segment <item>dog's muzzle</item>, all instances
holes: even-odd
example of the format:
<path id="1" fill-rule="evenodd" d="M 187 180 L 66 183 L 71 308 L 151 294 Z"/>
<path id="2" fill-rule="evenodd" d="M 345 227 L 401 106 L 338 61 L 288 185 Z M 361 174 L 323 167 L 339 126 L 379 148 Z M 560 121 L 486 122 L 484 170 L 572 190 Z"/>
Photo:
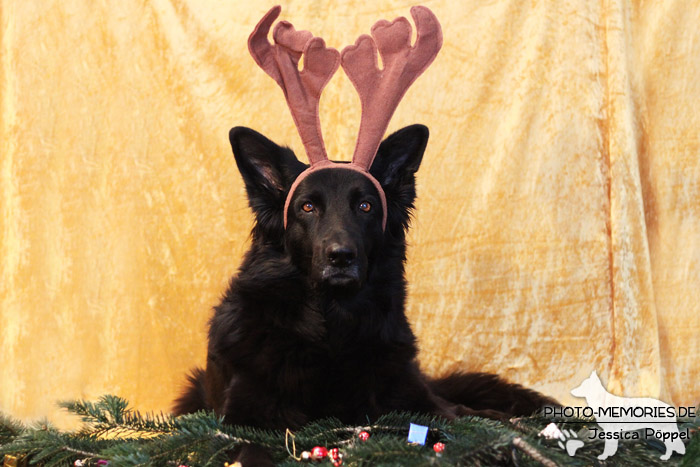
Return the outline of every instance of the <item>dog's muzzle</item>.
<path id="1" fill-rule="evenodd" d="M 321 278 L 324 283 L 334 287 L 354 287 L 360 284 L 360 269 L 357 256 L 357 249 L 350 246 L 334 243 L 325 248 L 325 254 L 327 263 L 324 267 L 321 274 Z"/>

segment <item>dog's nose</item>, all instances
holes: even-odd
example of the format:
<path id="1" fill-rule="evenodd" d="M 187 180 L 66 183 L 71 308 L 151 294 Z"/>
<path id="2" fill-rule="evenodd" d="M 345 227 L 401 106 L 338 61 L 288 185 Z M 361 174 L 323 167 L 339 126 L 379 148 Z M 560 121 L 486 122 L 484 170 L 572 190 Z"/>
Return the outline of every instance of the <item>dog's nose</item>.
<path id="1" fill-rule="evenodd" d="M 327 247 L 326 252 L 328 260 L 332 266 L 343 267 L 351 265 L 357 257 L 356 249 L 346 245 L 342 245 L 337 243 L 333 243 Z"/>

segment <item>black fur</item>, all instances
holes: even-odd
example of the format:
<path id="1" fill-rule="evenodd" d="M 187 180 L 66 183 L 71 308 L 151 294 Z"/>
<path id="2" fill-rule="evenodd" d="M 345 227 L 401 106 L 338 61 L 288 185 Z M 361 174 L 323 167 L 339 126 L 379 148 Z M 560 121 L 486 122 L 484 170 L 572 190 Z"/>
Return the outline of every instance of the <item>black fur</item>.
<path id="1" fill-rule="evenodd" d="M 554 401 L 533 391 L 486 374 L 456 374 L 440 380 L 430 380 L 420 372 L 416 359 L 416 341 L 404 312 L 406 293 L 404 266 L 406 247 L 405 235 L 416 195 L 414 174 L 418 170 L 428 138 L 428 128 L 416 124 L 392 134 L 381 145 L 371 171 L 385 190 L 388 206 L 387 230 L 381 231 L 381 207 L 375 187 L 360 174 L 347 170 L 322 170 L 308 176 L 296 190 L 289 209 L 287 230 L 283 228 L 283 207 L 290 185 L 305 167 L 288 148 L 282 148 L 253 130 L 237 127 L 229 133 L 237 165 L 243 177 L 251 207 L 256 216 L 252 245 L 210 323 L 206 371 L 196 370 L 189 379 L 189 388 L 176 403 L 176 415 L 206 408 L 224 416 L 227 423 L 275 429 L 297 428 L 312 420 L 331 416 L 349 424 L 365 423 L 393 410 L 431 413 L 450 419 L 467 413 L 505 419 L 513 415 L 527 415 Z"/>

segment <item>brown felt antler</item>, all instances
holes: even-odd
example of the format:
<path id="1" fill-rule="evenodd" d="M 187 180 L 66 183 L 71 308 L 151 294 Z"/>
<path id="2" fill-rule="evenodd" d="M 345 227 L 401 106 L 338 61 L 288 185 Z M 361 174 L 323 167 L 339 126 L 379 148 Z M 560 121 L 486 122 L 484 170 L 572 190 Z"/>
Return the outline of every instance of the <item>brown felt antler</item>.
<path id="1" fill-rule="evenodd" d="M 335 49 L 326 47 L 322 38 L 314 37 L 307 31 L 296 31 L 291 23 L 282 20 L 275 27 L 273 33 L 274 45 L 269 43 L 267 37 L 271 26 L 281 12 L 281 6 L 275 6 L 262 18 L 249 38 L 249 51 L 258 65 L 277 82 L 282 89 L 310 161 L 312 165 L 328 159 L 322 137 L 319 115 L 319 104 L 321 92 L 339 66 L 339 52 Z M 299 59 L 304 55 L 304 69 L 299 71 Z"/>
<path id="2" fill-rule="evenodd" d="M 361 122 L 353 158 L 353 162 L 369 170 L 393 113 L 407 90 L 434 60 L 442 45 L 442 34 L 440 25 L 436 17 L 428 8 L 421 6 L 411 7 L 411 14 L 416 23 L 417 37 L 415 45 L 411 46 L 411 25 L 405 17 L 399 17 L 390 23 L 384 20 L 378 21 L 371 29 L 372 37 L 365 35 L 360 36 L 354 45 L 346 47 L 341 54 L 341 64 L 359 94 L 362 106 Z M 377 61 L 377 50 L 381 55 L 384 68 L 379 70 Z"/>
<path id="3" fill-rule="evenodd" d="M 383 20 L 376 23 L 371 30 L 372 36 L 362 34 L 354 45 L 346 47 L 340 55 L 336 49 L 325 47 L 324 41 L 307 31 L 296 31 L 289 22 L 283 21 L 277 24 L 273 32 L 274 46 L 267 39 L 270 28 L 279 15 L 282 7 L 276 5 L 262 18 L 249 38 L 249 50 L 258 65 L 277 82 L 282 89 L 307 153 L 311 166 L 299 175 L 290 188 L 284 208 L 284 226 L 287 226 L 287 214 L 293 193 L 300 182 L 309 174 L 319 169 L 338 168 L 354 170 L 368 177 L 378 191 L 383 210 L 382 226 L 385 230 L 388 212 L 385 193 L 381 185 L 369 172 L 380 143 L 396 108 L 408 88 L 433 61 L 442 45 L 442 35 L 439 21 L 428 8 L 419 6 L 410 10 L 416 23 L 417 37 L 415 45 L 411 46 L 411 25 L 403 16 L 390 23 Z M 362 111 L 360 127 L 352 162 L 348 164 L 338 164 L 328 160 L 320 128 L 319 105 L 321 92 L 337 69 L 340 62 L 360 96 Z M 384 67 L 380 70 L 377 63 L 377 50 L 381 56 Z M 305 67 L 299 72 L 298 63 L 303 54 Z"/>

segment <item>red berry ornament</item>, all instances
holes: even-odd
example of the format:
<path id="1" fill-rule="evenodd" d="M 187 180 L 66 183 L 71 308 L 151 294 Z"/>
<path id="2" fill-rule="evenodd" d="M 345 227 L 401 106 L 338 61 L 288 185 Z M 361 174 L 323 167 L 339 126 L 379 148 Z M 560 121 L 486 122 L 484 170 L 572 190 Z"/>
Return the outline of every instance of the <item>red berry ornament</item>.
<path id="1" fill-rule="evenodd" d="M 337 448 L 333 448 L 328 451 L 328 455 L 332 461 L 335 461 L 339 459 L 340 455 L 339 449 Z"/>
<path id="2" fill-rule="evenodd" d="M 369 432 L 363 431 L 358 434 L 359 439 L 364 442 L 368 440 L 370 436 Z"/>
<path id="3" fill-rule="evenodd" d="M 324 447 L 317 446 L 312 449 L 311 454 L 312 459 L 317 460 L 321 460 L 325 458 L 328 454 L 328 450 Z"/>
<path id="4" fill-rule="evenodd" d="M 445 448 L 445 444 L 441 442 L 438 442 L 433 445 L 433 447 L 434 451 L 439 454 L 443 452 Z"/>

